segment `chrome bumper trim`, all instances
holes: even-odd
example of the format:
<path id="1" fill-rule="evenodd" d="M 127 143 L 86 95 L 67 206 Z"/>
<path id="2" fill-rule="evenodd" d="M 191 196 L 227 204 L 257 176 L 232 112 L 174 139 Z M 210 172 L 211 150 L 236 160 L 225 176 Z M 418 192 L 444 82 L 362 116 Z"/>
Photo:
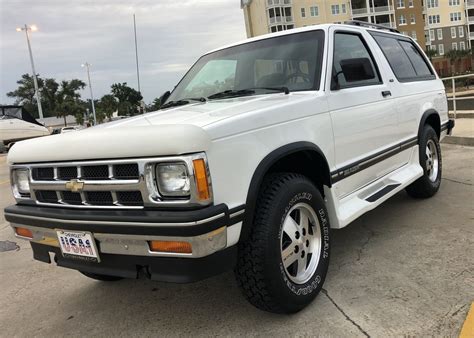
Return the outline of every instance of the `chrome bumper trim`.
<path id="1" fill-rule="evenodd" d="M 99 243 L 99 254 L 112 254 L 142 256 L 167 257 L 198 258 L 205 257 L 223 249 L 227 246 L 227 227 L 224 226 L 220 228 L 205 234 L 190 237 L 168 236 L 127 235 L 123 234 L 92 233 L 94 237 Z M 19 227 L 26 228 L 32 231 L 33 235 L 32 239 L 14 234 L 17 238 L 24 239 L 37 243 L 50 246 L 59 247 L 56 231 L 52 229 L 12 223 L 11 224 L 12 228 Z M 161 252 L 154 252 L 150 251 L 148 242 L 152 240 L 173 241 L 181 241 L 190 243 L 192 247 L 192 253 L 188 254 Z"/>

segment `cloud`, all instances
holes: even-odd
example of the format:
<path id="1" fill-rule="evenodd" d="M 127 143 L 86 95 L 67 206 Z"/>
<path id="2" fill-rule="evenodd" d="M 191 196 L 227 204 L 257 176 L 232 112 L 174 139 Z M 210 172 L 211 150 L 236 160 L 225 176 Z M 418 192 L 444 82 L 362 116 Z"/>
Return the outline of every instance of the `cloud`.
<path id="1" fill-rule="evenodd" d="M 33 33 L 32 44 L 37 72 L 43 77 L 55 78 L 59 80 L 75 78 L 86 79 L 85 71 L 79 66 L 86 61 L 92 64 L 91 75 L 94 92 L 97 97 L 109 92 L 111 84 L 115 82 L 126 82 L 130 85 L 137 87 L 132 14 L 136 13 L 139 50 L 141 89 L 147 103 L 166 90 L 173 88 L 180 78 L 199 56 L 207 51 L 237 40 L 245 39 L 243 14 L 236 0 L 139 0 L 135 1 L 111 0 L 0 0 L 0 103 L 12 102 L 5 93 L 16 88 L 16 81 L 25 73 L 31 73 L 25 37 L 14 28 L 25 23 L 38 25 L 39 31 Z M 82 97 L 87 97 L 86 90 Z"/>

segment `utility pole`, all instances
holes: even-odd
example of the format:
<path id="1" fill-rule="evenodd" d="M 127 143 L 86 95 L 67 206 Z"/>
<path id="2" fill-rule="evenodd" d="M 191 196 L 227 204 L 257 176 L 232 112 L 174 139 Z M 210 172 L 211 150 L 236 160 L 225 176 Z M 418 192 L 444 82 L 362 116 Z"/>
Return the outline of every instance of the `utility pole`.
<path id="1" fill-rule="evenodd" d="M 16 28 L 16 31 L 21 32 L 21 31 L 25 31 L 26 38 L 28 47 L 30 60 L 32 69 L 34 86 L 35 90 L 35 94 L 37 102 L 39 117 L 40 120 L 44 119 L 43 118 L 43 114 L 41 102 L 41 97 L 38 85 L 37 76 L 35 69 L 33 56 L 30 41 L 29 35 L 29 31 L 36 31 L 37 29 L 36 25 L 29 26 L 25 24 L 24 27 L 18 28 Z"/>
<path id="2" fill-rule="evenodd" d="M 92 88 L 91 84 L 90 73 L 90 69 L 91 63 L 90 65 L 87 61 L 86 63 L 82 64 L 82 67 L 85 67 L 87 71 L 88 81 L 90 92 L 92 108 L 93 113 L 94 125 L 98 124 L 97 123 L 96 118 L 96 114 L 94 101 Z"/>
<path id="3" fill-rule="evenodd" d="M 139 70 L 139 68 L 138 49 L 137 42 L 136 19 L 135 14 L 133 14 L 134 35 L 135 49 L 136 68 L 137 78 L 138 87 L 138 91 L 141 95 L 140 79 Z M 143 111 L 144 114 L 145 112 L 145 105 L 143 104 L 141 104 Z M 143 103 L 143 102 L 144 101 L 140 102 Z"/>

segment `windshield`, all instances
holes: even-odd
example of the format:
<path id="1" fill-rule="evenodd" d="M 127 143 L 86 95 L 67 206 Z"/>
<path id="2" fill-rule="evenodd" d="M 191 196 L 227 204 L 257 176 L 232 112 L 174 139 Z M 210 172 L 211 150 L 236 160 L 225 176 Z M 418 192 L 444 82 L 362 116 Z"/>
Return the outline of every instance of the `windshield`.
<path id="1" fill-rule="evenodd" d="M 290 91 L 317 90 L 319 87 L 324 37 L 323 30 L 312 31 L 281 36 L 252 42 L 221 50 L 205 55 L 196 62 L 176 87 L 166 102 L 190 99 L 207 98 L 212 95 L 226 91 L 242 91 L 248 89 L 286 88 Z"/>

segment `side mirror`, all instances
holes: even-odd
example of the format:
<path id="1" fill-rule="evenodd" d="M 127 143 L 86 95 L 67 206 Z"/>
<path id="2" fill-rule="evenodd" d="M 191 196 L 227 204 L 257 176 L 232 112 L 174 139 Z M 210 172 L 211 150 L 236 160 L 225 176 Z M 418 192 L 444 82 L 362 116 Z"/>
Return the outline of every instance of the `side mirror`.
<path id="1" fill-rule="evenodd" d="M 160 106 L 164 104 L 169 97 L 171 93 L 170 91 L 166 91 L 160 98 L 159 100 L 160 102 Z"/>
<path id="2" fill-rule="evenodd" d="M 376 77 L 371 63 L 368 58 L 354 58 L 352 59 L 345 59 L 340 61 L 340 67 L 347 83 L 353 82 L 373 79 Z"/>

